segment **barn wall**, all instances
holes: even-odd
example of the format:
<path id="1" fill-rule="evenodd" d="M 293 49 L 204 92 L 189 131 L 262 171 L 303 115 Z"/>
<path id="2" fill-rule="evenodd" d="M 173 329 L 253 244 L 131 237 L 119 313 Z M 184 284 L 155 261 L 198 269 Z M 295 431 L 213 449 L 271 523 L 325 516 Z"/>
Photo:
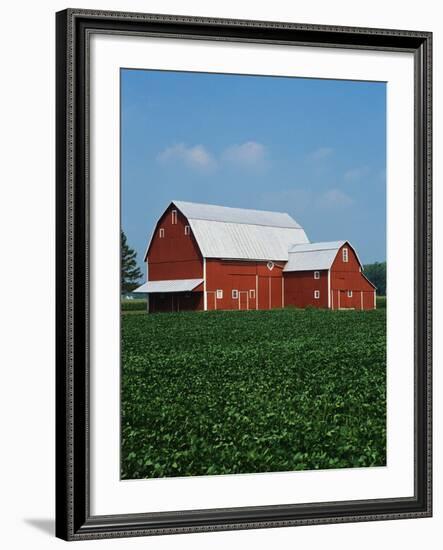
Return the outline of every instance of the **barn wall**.
<path id="1" fill-rule="evenodd" d="M 357 290 L 352 290 L 352 296 L 350 297 L 347 290 L 331 289 L 331 309 L 356 309 L 361 310 L 374 309 L 375 306 L 374 301 L 374 289 L 369 291 Z"/>
<path id="2" fill-rule="evenodd" d="M 348 246 L 349 262 L 343 262 L 343 255 L 342 251 L 343 247 L 339 250 L 331 268 L 331 307 L 334 309 L 342 308 L 365 309 L 374 309 L 374 288 L 364 276 L 360 270 L 360 264 L 357 257 L 352 248 Z M 352 296 L 348 297 L 348 291 L 352 291 Z"/>
<path id="3" fill-rule="evenodd" d="M 371 292 L 364 292 L 363 295 L 363 300 L 364 308 L 362 309 L 375 309 L 376 307 L 375 298 L 376 300 L 376 291 L 374 290 Z"/>
<path id="4" fill-rule="evenodd" d="M 360 264 L 358 259 L 353 249 L 347 243 L 340 248 L 332 265 L 332 270 L 337 273 L 342 272 L 359 272 Z M 348 248 L 348 262 L 343 262 L 343 248 Z"/>
<path id="5" fill-rule="evenodd" d="M 203 261 L 197 244 L 191 230 L 190 235 L 185 235 L 185 226 L 188 225 L 187 219 L 177 209 L 177 224 L 172 224 L 172 211 L 174 209 L 171 205 L 165 212 L 157 224 L 148 254 L 148 277 L 150 281 L 159 280 L 169 280 L 203 278 Z M 160 239 L 160 229 L 164 229 L 164 237 Z"/>
<path id="6" fill-rule="evenodd" d="M 267 266 L 267 262 L 234 261 L 213 259 L 206 259 L 206 276 L 207 306 L 209 310 L 216 309 L 269 309 L 282 307 L 282 263 L 275 263 L 271 271 Z M 236 300 L 232 298 L 232 289 L 239 290 L 239 296 Z M 216 298 L 216 290 L 223 290 L 223 296 L 220 300 Z"/>
<path id="7" fill-rule="evenodd" d="M 320 273 L 320 279 L 314 279 L 314 271 L 288 272 L 284 274 L 284 297 L 286 306 L 291 305 L 297 307 L 304 308 L 308 306 L 312 306 L 322 308 L 328 308 L 328 271 L 323 269 Z M 314 291 L 319 289 L 320 293 L 319 299 L 314 299 Z"/>

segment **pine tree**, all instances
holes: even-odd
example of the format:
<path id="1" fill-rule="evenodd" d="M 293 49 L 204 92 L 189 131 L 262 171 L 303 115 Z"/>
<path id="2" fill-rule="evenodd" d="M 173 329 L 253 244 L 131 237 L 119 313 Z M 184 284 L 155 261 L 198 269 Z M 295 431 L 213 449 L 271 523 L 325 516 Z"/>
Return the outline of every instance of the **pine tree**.
<path id="1" fill-rule="evenodd" d="M 121 230 L 121 289 L 122 293 L 130 292 L 136 288 L 142 275 L 141 271 L 137 265 L 136 258 L 136 251 L 128 245 L 125 233 Z"/>

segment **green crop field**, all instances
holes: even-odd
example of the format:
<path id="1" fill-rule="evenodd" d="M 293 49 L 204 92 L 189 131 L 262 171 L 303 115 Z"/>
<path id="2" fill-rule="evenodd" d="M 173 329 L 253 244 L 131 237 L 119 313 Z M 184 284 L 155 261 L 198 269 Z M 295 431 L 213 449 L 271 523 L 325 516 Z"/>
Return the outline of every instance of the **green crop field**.
<path id="1" fill-rule="evenodd" d="M 383 466 L 386 461 L 386 309 L 365 312 L 285 309 L 268 311 L 122 315 L 122 451 L 121 474 L 124 479 L 354 467 Z"/>
<path id="2" fill-rule="evenodd" d="M 145 299 L 134 299 L 130 300 L 126 299 L 122 299 L 121 302 L 121 311 L 124 312 L 128 312 L 141 311 L 146 312 L 147 308 L 147 303 Z"/>

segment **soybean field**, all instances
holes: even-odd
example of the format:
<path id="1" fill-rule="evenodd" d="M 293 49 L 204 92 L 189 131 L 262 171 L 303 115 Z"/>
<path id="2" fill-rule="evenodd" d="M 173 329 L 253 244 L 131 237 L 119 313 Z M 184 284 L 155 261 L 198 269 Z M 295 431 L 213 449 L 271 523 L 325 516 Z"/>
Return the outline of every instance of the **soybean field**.
<path id="1" fill-rule="evenodd" d="M 121 409 L 121 478 L 130 479 L 381 466 L 386 465 L 386 308 L 370 311 L 336 311 L 288 308 L 283 310 L 190 312 L 161 314 L 122 314 Z"/>

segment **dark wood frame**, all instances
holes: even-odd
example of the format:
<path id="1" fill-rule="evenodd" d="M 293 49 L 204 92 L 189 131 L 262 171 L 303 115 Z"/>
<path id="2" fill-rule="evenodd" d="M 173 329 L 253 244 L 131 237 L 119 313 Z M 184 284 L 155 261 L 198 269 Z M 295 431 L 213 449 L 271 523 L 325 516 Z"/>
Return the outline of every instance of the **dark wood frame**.
<path id="1" fill-rule="evenodd" d="M 431 201 L 431 56 L 432 33 L 424 32 L 235 20 L 69 9 L 56 14 L 56 92 L 57 138 L 56 161 L 56 230 L 56 300 L 56 536 L 68 540 L 256 528 L 341 522 L 429 517 L 432 509 L 431 440 L 431 330 L 432 326 L 431 277 L 432 242 L 431 237 L 432 210 Z M 414 53 L 415 73 L 415 340 L 415 492 L 414 497 L 307 504 L 263 506 L 176 512 L 91 516 L 89 509 L 89 396 L 88 281 L 89 257 L 88 216 L 89 104 L 88 46 L 90 35 L 97 32 L 232 41 L 410 52 Z"/>

